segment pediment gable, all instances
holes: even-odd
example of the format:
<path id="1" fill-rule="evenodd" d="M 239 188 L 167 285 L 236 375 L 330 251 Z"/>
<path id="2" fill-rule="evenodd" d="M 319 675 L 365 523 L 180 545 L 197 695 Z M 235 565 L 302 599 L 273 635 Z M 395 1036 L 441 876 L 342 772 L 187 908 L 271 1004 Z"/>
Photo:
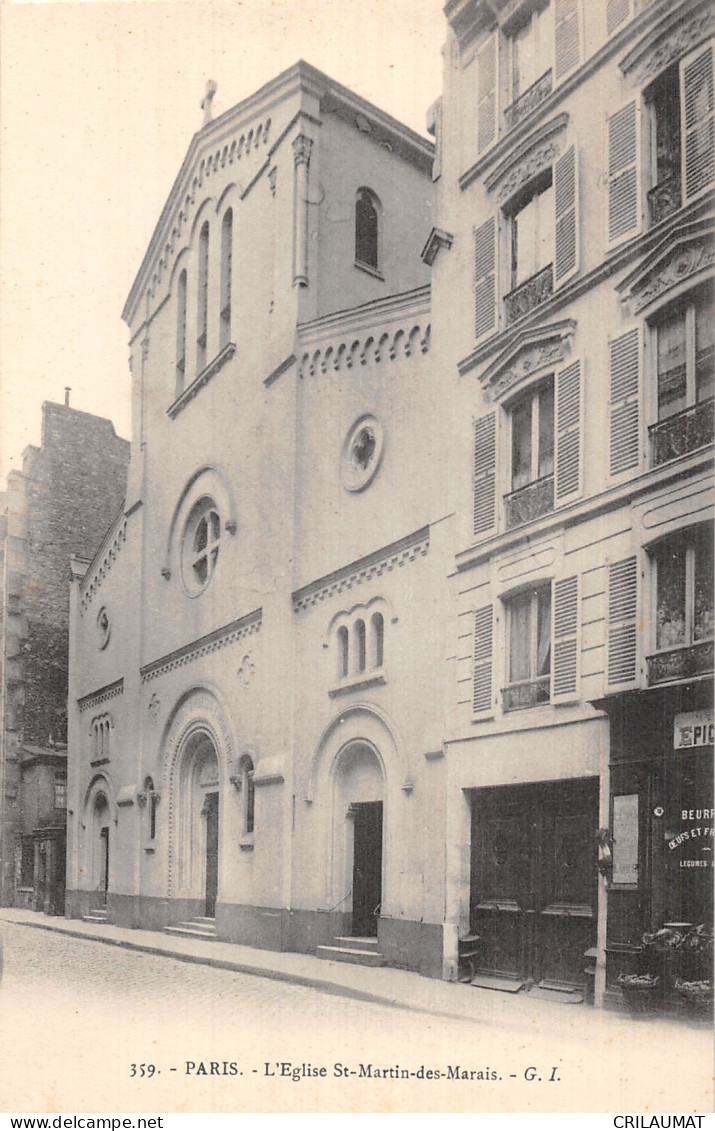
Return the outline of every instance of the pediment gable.
<path id="1" fill-rule="evenodd" d="M 479 380 L 484 390 L 495 403 L 536 374 L 552 368 L 564 360 L 570 348 L 570 342 L 575 332 L 577 323 L 572 318 L 559 322 L 526 329 L 520 332 L 511 342 L 480 375 Z"/>
<path id="2" fill-rule="evenodd" d="M 628 305 L 631 315 L 639 314 L 663 295 L 681 288 L 684 282 L 693 283 L 711 272 L 715 258 L 715 245 L 712 221 L 708 220 L 681 226 L 664 238 L 642 262 L 617 286 L 622 302 Z"/>

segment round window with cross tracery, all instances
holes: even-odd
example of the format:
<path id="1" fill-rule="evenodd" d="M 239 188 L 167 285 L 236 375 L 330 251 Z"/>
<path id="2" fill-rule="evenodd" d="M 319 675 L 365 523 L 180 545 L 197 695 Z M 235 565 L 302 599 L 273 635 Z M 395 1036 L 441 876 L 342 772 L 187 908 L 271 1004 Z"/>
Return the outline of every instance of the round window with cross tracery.
<path id="1" fill-rule="evenodd" d="M 215 571 L 220 547 L 221 525 L 219 510 L 211 497 L 202 497 L 193 505 L 185 526 L 182 549 L 182 568 L 184 584 L 191 595 L 196 595 L 206 589 Z"/>

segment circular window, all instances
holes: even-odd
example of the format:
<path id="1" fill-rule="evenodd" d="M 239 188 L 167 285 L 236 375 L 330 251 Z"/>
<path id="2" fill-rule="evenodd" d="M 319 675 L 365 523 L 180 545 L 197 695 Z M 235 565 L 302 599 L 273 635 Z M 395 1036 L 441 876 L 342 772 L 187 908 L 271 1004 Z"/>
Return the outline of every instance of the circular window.
<path id="1" fill-rule="evenodd" d="M 360 491 L 370 483 L 377 471 L 382 457 L 383 443 L 382 429 L 378 421 L 372 416 L 363 416 L 353 425 L 343 446 L 341 465 L 341 476 L 343 484 L 349 491 Z"/>
<path id="2" fill-rule="evenodd" d="M 185 526 L 182 547 L 182 568 L 184 583 L 190 594 L 195 595 L 199 593 L 207 586 L 213 575 L 218 557 L 221 531 L 220 515 L 213 499 L 204 496 L 196 502 L 191 510 Z"/>
<path id="3" fill-rule="evenodd" d="M 97 614 L 96 623 L 97 639 L 99 648 L 104 649 L 107 645 L 109 641 L 111 629 L 110 623 L 106 607 L 102 606 Z"/>

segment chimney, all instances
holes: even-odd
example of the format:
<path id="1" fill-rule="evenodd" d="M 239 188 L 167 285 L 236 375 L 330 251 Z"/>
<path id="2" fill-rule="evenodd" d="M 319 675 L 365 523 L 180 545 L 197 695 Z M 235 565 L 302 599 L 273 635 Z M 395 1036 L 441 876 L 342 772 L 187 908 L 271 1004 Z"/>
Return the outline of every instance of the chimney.
<path id="1" fill-rule="evenodd" d="M 212 119 L 212 102 L 217 89 L 217 85 L 215 81 L 209 79 L 206 86 L 206 92 L 204 97 L 201 102 L 201 107 L 204 112 L 203 126 L 207 125 Z"/>
<path id="2" fill-rule="evenodd" d="M 65 387 L 65 396 L 64 403 L 66 407 L 70 407 L 70 397 L 71 387 Z"/>

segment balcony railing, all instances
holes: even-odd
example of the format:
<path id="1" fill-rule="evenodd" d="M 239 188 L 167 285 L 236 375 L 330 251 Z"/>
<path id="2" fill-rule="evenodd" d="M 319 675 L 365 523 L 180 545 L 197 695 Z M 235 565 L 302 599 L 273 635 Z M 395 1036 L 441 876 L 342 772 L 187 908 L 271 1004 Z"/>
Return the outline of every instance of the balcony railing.
<path id="1" fill-rule="evenodd" d="M 543 302 L 553 293 L 553 277 L 552 264 L 549 264 L 539 272 L 527 280 L 504 297 L 507 324 L 511 324 L 521 318 Z"/>
<path id="2" fill-rule="evenodd" d="M 546 675 L 535 680 L 519 682 L 502 689 L 503 710 L 506 712 L 534 707 L 550 701 L 550 675 Z"/>
<path id="3" fill-rule="evenodd" d="M 505 111 L 505 119 L 508 130 L 512 128 L 548 97 L 552 90 L 552 71 L 550 68 L 513 102 Z"/>
<path id="4" fill-rule="evenodd" d="M 715 399 L 709 398 L 649 427 L 653 466 L 657 466 L 667 461 L 690 453 L 713 442 L 714 434 L 714 413 Z"/>
<path id="5" fill-rule="evenodd" d="M 554 506 L 554 479 L 552 474 L 536 480 L 504 497 L 505 507 L 506 525 L 508 529 L 524 524 L 552 511 Z"/>
<path id="6" fill-rule="evenodd" d="M 710 640 L 660 653 L 647 657 L 648 685 L 655 685 L 713 673 L 713 641 Z"/>
<path id="7" fill-rule="evenodd" d="M 669 178 L 658 184 L 647 193 L 650 226 L 654 226 L 681 207 L 682 197 L 680 179 L 674 176 Z"/>

